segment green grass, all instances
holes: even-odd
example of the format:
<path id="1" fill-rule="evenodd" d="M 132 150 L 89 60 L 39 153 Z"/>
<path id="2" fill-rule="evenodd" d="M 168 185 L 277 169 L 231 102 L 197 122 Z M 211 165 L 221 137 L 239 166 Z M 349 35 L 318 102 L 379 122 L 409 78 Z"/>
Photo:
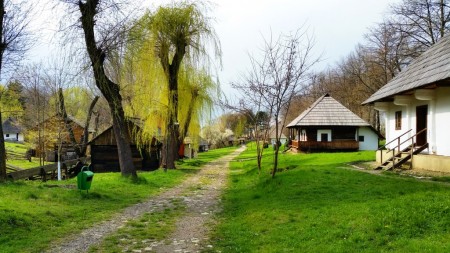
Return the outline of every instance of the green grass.
<path id="1" fill-rule="evenodd" d="M 40 166 L 39 162 L 39 158 L 37 158 L 33 157 L 31 162 L 27 160 L 23 159 L 9 159 L 7 160 L 7 164 L 24 169 L 27 169 L 36 167 Z M 29 148 L 30 147 L 26 144 L 19 143 L 15 142 L 5 142 L 5 147 L 8 152 L 13 152 L 17 154 L 21 154 L 25 157 L 26 152 Z M 46 162 L 47 165 L 50 162 Z"/>
<path id="2" fill-rule="evenodd" d="M 120 210 L 159 192 L 161 187 L 170 187 L 180 182 L 186 174 L 182 169 L 165 173 L 161 171 L 143 173 L 139 173 L 140 180 L 134 181 L 121 177 L 119 173 L 99 173 L 95 174 L 89 194 L 76 190 L 76 179 L 60 182 L 50 182 L 44 183 L 37 181 L 26 181 L 10 182 L 0 185 L 0 234 L 1 252 L 39 252 L 46 248 L 50 242 L 61 240 L 66 236 L 77 232 L 111 216 Z"/>
<path id="3" fill-rule="evenodd" d="M 202 166 L 207 163 L 225 155 L 230 154 L 236 150 L 237 148 L 233 146 L 224 148 L 210 150 L 206 152 L 203 152 L 199 153 L 197 158 L 190 159 L 186 159 L 179 161 L 177 161 L 177 168 L 183 168 L 181 169 L 189 168 L 193 168 Z"/>
<path id="4" fill-rule="evenodd" d="M 151 172 L 140 172 L 138 180 L 133 180 L 121 177 L 119 173 L 95 173 L 89 194 L 76 190 L 76 178 L 65 181 L 49 181 L 45 183 L 38 181 L 24 181 L 8 182 L 0 184 L 0 252 L 41 252 L 48 248 L 51 243 L 67 240 L 67 236 L 76 234 L 82 230 L 109 218 L 126 207 L 142 201 L 166 188 L 176 186 L 187 176 L 197 171 L 198 167 L 192 165 L 165 172 L 159 170 Z M 233 149 L 227 150 L 213 150 L 199 154 L 198 161 L 206 161 L 233 151 Z M 177 214 L 175 213 L 154 214 L 157 219 L 164 220 L 170 225 L 169 218 Z M 151 215 L 141 219 L 153 219 Z"/>
<path id="5" fill-rule="evenodd" d="M 450 209 L 449 186 L 441 183 L 422 182 L 415 179 L 388 175 L 378 176 L 345 168 L 345 163 L 374 160 L 374 152 L 365 151 L 348 153 L 284 154 L 280 155 L 280 168 L 285 168 L 272 180 L 269 176 L 271 156 L 266 156 L 262 173 L 258 175 L 255 160 L 232 162 L 230 185 L 224 196 L 224 212 L 219 216 L 220 223 L 216 230 L 212 243 L 216 250 L 224 252 L 413 252 L 448 252 L 450 248 Z M 252 151 L 248 151 L 242 155 L 246 157 Z"/>

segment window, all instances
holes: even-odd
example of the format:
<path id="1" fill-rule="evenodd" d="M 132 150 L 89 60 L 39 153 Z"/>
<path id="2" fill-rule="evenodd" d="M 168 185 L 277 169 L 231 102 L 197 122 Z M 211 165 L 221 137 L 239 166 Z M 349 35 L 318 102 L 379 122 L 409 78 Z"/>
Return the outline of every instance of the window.
<path id="1" fill-rule="evenodd" d="M 5 134 L 8 139 L 9 135 L 10 134 Z"/>
<path id="2" fill-rule="evenodd" d="M 360 142 L 364 142 L 364 136 L 358 136 L 358 141 Z"/>
<path id="3" fill-rule="evenodd" d="M 395 130 L 401 130 L 402 126 L 402 111 L 396 111 L 395 114 Z"/>

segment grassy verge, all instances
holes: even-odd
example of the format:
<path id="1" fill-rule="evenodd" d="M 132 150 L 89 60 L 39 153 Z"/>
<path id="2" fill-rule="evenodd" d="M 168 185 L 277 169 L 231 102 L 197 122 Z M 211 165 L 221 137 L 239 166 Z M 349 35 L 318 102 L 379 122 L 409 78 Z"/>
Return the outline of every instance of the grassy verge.
<path id="1" fill-rule="evenodd" d="M 220 224 L 217 229 L 212 243 L 217 246 L 214 250 L 225 252 L 381 252 L 385 251 L 402 252 L 446 252 L 450 250 L 450 198 L 448 198 L 449 186 L 437 183 L 421 182 L 411 178 L 392 176 L 378 176 L 343 168 L 347 162 L 373 160 L 374 152 L 353 152 L 355 153 L 283 154 L 280 158 L 280 167 L 285 169 L 272 180 L 269 175 L 271 157 L 266 157 L 264 161 L 265 166 L 260 176 L 257 172 L 255 161 L 242 161 L 231 163 L 232 168 L 230 187 L 224 197 L 224 210 L 220 217 Z"/>
<path id="2" fill-rule="evenodd" d="M 140 172 L 138 181 L 121 177 L 119 173 L 95 173 L 89 194 L 79 192 L 76 188 L 76 179 L 58 182 L 54 181 L 43 183 L 39 181 L 26 181 L 8 182 L 0 185 L 0 252 L 43 252 L 51 242 L 66 240 L 67 236 L 74 234 L 96 223 L 109 218 L 122 209 L 156 194 L 165 188 L 174 186 L 179 183 L 188 175 L 195 172 L 195 164 L 188 166 L 182 166 L 177 170 L 171 170 L 166 173 L 160 170 L 152 172 Z M 198 160 L 202 161 L 211 160 L 230 151 L 218 150 L 213 150 L 200 154 Z"/>

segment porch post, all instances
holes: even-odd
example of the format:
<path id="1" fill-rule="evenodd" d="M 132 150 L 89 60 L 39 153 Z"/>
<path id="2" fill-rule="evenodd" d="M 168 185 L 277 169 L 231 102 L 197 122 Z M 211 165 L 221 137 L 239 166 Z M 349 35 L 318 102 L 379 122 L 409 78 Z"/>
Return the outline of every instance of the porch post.
<path id="1" fill-rule="evenodd" d="M 431 152 L 429 153 L 436 154 L 436 134 L 435 136 L 436 129 L 435 118 L 436 103 L 435 99 L 431 99 L 429 103 L 429 118 L 430 118 L 428 123 L 429 125 L 427 131 L 428 136 L 430 141 L 429 142 L 429 150 L 431 150 Z"/>

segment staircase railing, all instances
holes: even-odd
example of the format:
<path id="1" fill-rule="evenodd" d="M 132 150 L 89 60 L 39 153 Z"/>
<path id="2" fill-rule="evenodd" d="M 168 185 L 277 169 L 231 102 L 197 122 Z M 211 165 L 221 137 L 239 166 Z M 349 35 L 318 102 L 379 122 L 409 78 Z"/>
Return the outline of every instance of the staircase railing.
<path id="1" fill-rule="evenodd" d="M 411 159 L 412 158 L 415 144 L 414 139 L 416 137 L 420 134 L 427 130 L 427 128 L 424 128 L 412 136 L 402 142 L 400 142 L 400 137 L 404 136 L 405 134 L 410 132 L 413 129 L 411 129 L 398 137 L 392 141 L 380 148 L 377 150 L 380 150 L 381 164 L 383 164 L 383 158 L 382 160 L 383 155 L 382 148 L 383 148 L 387 147 L 385 146 L 395 141 L 399 142 L 398 143 L 395 147 L 387 152 L 386 151 L 386 155 L 391 151 L 393 152 L 392 157 L 394 157 L 396 156 L 395 151 L 396 148 L 397 150 L 397 154 L 400 154 L 401 151 L 400 150 L 401 145 L 402 145 L 410 141 L 411 141 L 410 150 L 409 149 L 410 155 Z M 393 159 L 393 167 L 395 167 L 395 159 Z"/>
<path id="2" fill-rule="evenodd" d="M 383 147 L 378 148 L 378 151 L 380 151 L 380 161 L 382 165 L 383 163 L 383 152 L 382 150 L 386 149 L 387 146 L 392 143 L 396 141 L 397 141 L 398 145 L 392 149 L 393 153 L 393 157 L 395 154 L 395 148 L 398 148 L 398 152 L 400 152 L 400 138 L 412 131 L 412 129 L 410 129 L 396 138 L 382 146 Z M 392 150 L 388 150 L 388 152 L 386 152 L 386 156 L 390 151 Z"/>

